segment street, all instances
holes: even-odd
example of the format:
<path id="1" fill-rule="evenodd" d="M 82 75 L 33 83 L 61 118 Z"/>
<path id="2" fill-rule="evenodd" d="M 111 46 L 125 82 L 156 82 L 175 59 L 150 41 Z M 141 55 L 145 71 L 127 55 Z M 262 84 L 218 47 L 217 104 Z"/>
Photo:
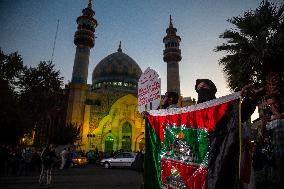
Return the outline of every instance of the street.
<path id="1" fill-rule="evenodd" d="M 93 165 L 87 165 L 86 167 L 80 168 L 70 168 L 63 170 L 59 170 L 57 169 L 53 171 L 51 188 L 57 188 L 82 189 L 86 188 L 91 189 L 91 188 L 100 189 L 141 189 L 142 177 L 139 173 L 133 170 L 122 168 L 106 169 Z M 34 174 L 30 176 L 6 177 L 0 177 L 0 189 L 30 189 L 47 188 L 46 185 L 39 186 L 38 181 L 39 175 Z"/>

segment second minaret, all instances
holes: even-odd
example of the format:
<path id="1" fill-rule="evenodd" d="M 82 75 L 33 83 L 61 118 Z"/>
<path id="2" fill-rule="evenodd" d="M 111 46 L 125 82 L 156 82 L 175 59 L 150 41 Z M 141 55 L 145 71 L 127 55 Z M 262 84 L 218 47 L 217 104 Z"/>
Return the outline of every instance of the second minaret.
<path id="1" fill-rule="evenodd" d="M 177 92 L 180 96 L 180 88 L 179 67 L 179 63 L 182 58 L 181 55 L 181 51 L 179 48 L 181 40 L 180 36 L 176 35 L 177 29 L 173 27 L 172 20 L 171 16 L 170 15 L 170 22 L 169 26 L 166 31 L 167 35 L 163 38 L 163 42 L 165 45 L 165 49 L 163 52 L 163 59 L 167 64 L 167 91 L 170 92 Z"/>

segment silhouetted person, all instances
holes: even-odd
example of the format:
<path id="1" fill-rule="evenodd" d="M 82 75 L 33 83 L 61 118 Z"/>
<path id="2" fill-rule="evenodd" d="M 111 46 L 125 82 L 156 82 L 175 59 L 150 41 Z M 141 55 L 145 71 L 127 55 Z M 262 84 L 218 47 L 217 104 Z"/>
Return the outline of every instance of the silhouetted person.
<path id="1" fill-rule="evenodd" d="M 161 105 L 159 109 L 164 109 L 175 108 L 179 107 L 177 106 L 179 98 L 179 97 L 178 93 L 174 92 L 166 92 L 164 96 L 161 100 Z"/>
<path id="2" fill-rule="evenodd" d="M 284 186 L 284 181 L 283 183 L 284 175 L 284 107 L 283 103 L 279 94 L 272 94 L 266 97 L 266 102 L 272 112 L 271 119 L 267 124 L 266 127 L 271 138 L 272 144 L 272 154 L 274 162 L 273 165 L 272 171 L 273 181 L 275 185 L 274 187 L 277 189 L 283 188 Z"/>
<path id="3" fill-rule="evenodd" d="M 46 175 L 46 183 L 48 187 L 50 186 L 51 182 L 52 169 L 55 163 L 56 156 L 55 151 L 55 146 L 52 144 L 50 144 L 50 145 L 43 149 L 41 156 L 42 164 L 42 168 L 41 173 L 39 179 L 39 184 L 42 184 L 44 178 Z"/>

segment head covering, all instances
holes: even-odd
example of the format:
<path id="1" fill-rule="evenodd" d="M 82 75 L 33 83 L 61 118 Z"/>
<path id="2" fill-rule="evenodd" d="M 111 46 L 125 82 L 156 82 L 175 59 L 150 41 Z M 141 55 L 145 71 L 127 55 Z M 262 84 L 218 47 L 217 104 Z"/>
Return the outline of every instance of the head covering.
<path id="1" fill-rule="evenodd" d="M 211 92 L 215 94 L 217 91 L 217 89 L 215 85 L 211 80 L 207 79 L 197 79 L 196 82 L 195 89 L 197 93 L 198 91 L 197 86 L 202 82 L 206 83 L 210 88 L 210 90 L 213 91 Z"/>
<path id="2" fill-rule="evenodd" d="M 166 92 L 166 93 L 168 97 L 169 98 L 173 98 L 173 102 L 171 103 L 176 104 L 177 104 L 179 99 L 179 96 L 177 92 L 173 92 L 169 91 L 171 92 Z"/>
<path id="3" fill-rule="evenodd" d="M 164 96 L 161 100 L 161 103 L 159 109 L 161 109 L 176 108 L 177 106 L 177 102 L 178 104 L 179 97 L 178 93 L 174 92 L 166 92 Z M 163 98 L 166 97 L 168 98 Z"/>

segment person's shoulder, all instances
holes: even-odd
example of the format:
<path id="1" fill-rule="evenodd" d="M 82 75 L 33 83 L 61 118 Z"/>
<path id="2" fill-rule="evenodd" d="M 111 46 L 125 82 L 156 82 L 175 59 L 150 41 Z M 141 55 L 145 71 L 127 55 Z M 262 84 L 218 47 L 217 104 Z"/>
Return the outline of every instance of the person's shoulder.
<path id="1" fill-rule="evenodd" d="M 284 127 L 284 118 L 277 119 L 273 118 L 275 119 L 271 119 L 266 125 L 266 129 L 271 130 L 275 130 L 273 129 L 279 128 L 279 126 L 283 125 Z"/>
<path id="2" fill-rule="evenodd" d="M 167 109 L 172 108 L 179 108 L 177 104 L 173 104 L 169 105 Z"/>

